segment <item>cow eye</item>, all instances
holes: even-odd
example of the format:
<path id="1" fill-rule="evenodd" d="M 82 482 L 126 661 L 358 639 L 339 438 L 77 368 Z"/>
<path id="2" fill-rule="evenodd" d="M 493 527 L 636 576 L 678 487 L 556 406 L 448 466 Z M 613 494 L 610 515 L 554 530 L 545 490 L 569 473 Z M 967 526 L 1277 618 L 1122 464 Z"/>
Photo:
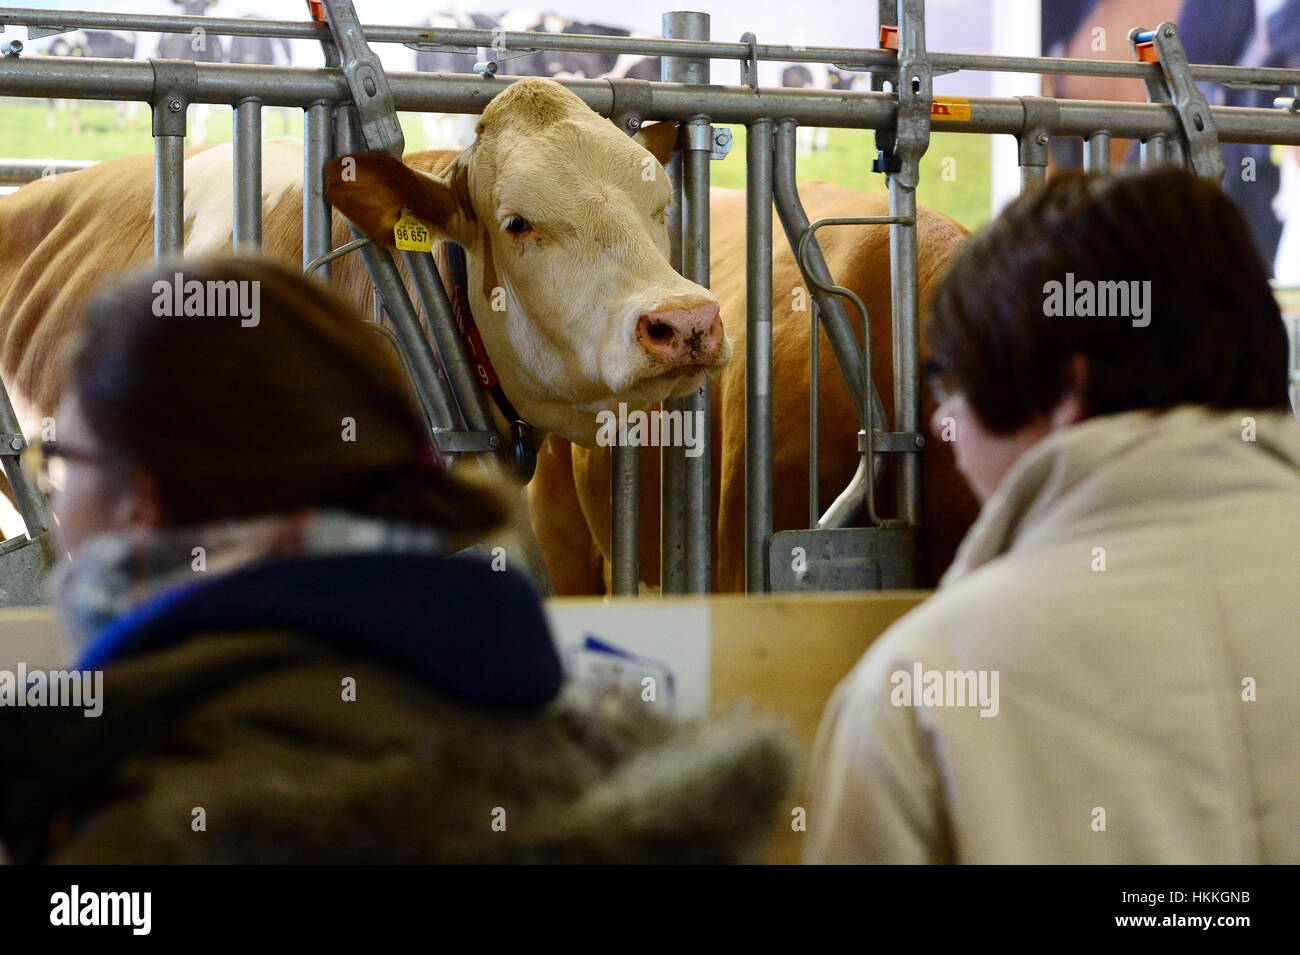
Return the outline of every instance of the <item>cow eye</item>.
<path id="1" fill-rule="evenodd" d="M 507 220 L 505 226 L 505 230 L 512 235 L 520 235 L 531 230 L 532 226 L 527 220 L 519 216 L 514 216 Z"/>

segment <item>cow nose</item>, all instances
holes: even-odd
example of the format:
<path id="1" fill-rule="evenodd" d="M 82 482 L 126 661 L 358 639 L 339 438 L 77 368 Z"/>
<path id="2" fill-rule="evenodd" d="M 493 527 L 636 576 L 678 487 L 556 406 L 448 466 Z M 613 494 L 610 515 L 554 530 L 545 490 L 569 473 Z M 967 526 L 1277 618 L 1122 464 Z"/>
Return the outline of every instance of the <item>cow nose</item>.
<path id="1" fill-rule="evenodd" d="M 712 364 L 717 354 L 724 335 L 718 303 L 712 303 L 688 308 L 665 309 L 641 314 L 637 324 L 637 339 L 650 355 L 669 368 L 693 364 Z"/>

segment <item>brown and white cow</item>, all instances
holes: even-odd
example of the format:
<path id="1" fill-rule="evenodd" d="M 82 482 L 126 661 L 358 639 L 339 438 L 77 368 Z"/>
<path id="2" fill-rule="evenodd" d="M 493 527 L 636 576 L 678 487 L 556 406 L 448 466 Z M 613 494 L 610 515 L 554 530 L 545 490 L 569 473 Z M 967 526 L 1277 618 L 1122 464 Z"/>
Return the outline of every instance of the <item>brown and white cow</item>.
<path id="1" fill-rule="evenodd" d="M 712 382 L 712 488 L 714 515 L 713 580 L 716 591 L 736 592 L 744 590 L 745 556 L 745 196 L 742 190 L 711 190 L 711 290 L 717 296 L 736 357 Z M 553 435 L 543 449 L 529 493 L 534 527 L 558 594 L 607 593 L 610 532 L 610 454 L 607 448 L 582 448 Z M 808 526 L 810 316 L 806 289 L 780 225 L 773 222 L 773 524 L 776 531 Z M 891 302 L 887 227 L 854 227 L 821 230 L 819 241 L 835 281 L 857 292 L 867 307 L 872 333 L 872 371 L 889 421 L 893 423 Z M 953 463 L 951 449 L 932 439 L 923 457 L 924 583 L 935 584 L 979 508 Z M 855 411 L 824 335 L 819 348 L 820 433 L 818 487 L 822 510 L 846 487 L 858 464 Z M 645 446 L 640 451 L 640 579 L 649 586 L 659 584 L 659 449 Z M 947 216 L 923 208 L 919 210 L 918 273 L 922 308 L 944 263 L 966 231 Z M 833 216 L 878 216 L 888 214 L 888 198 L 825 183 L 803 183 L 798 190 L 810 220 Z M 877 490 L 878 511 L 886 517 L 894 512 L 894 489 L 888 477 Z M 926 394 L 922 409 L 925 430 L 935 407 Z"/>
<path id="2" fill-rule="evenodd" d="M 652 125 L 630 139 L 554 81 L 528 78 L 508 86 L 484 111 L 475 145 L 459 154 L 440 152 L 409 154 L 403 162 L 376 155 L 357 156 L 353 167 L 336 160 L 326 172 L 329 198 L 367 233 L 387 243 L 403 206 L 425 221 L 438 239 L 454 239 L 466 248 L 471 308 L 506 394 L 541 437 L 551 431 L 531 500 L 547 561 L 563 593 L 595 589 L 601 576 L 593 541 L 608 541 L 608 484 L 597 477 L 598 455 L 584 470 L 565 442 L 594 447 L 598 412 L 623 402 L 641 408 L 696 390 L 705 375 L 727 366 L 743 313 L 744 207 L 714 199 L 713 280 L 721 296 L 685 280 L 669 267 L 665 213 L 670 191 L 662 167 L 675 136 L 671 124 Z M 0 370 L 30 437 L 59 398 L 58 356 L 75 331 L 78 307 L 97 284 L 152 260 L 152 156 L 107 161 L 83 171 L 31 184 L 0 200 Z M 787 444 L 786 422 L 806 408 L 806 312 L 791 316 L 781 290 L 793 285 L 787 254 L 777 253 L 775 273 L 778 393 L 778 529 L 800 508 L 782 503 L 793 484 L 799 437 Z M 185 252 L 196 255 L 231 248 L 232 152 L 225 144 L 191 152 L 185 160 Z M 301 143 L 276 139 L 265 144 L 263 161 L 263 251 L 288 263 L 301 262 Z M 888 263 L 885 237 L 849 230 L 825 242 L 833 273 L 864 296 L 871 310 L 878 369 L 888 352 Z M 721 494 L 720 553 L 740 555 L 736 489 L 743 480 L 741 393 L 728 384 L 744 371 L 734 361 L 717 388 L 722 405 L 715 416 L 715 486 Z M 940 538 L 959 537 L 969 519 L 946 450 L 930 456 L 948 477 L 932 482 L 931 528 L 953 524 Z M 950 220 L 928 212 L 922 219 L 922 281 L 926 283 L 961 232 Z M 362 311 L 370 308 L 368 279 L 357 256 L 335 262 L 333 280 Z M 834 187 L 815 187 L 804 195 L 814 218 L 832 206 L 862 214 L 873 201 L 845 189 L 829 204 L 820 200 Z M 822 379 L 826 448 L 843 422 L 832 371 Z M 829 500 L 845 483 L 836 454 L 824 454 L 823 500 Z M 334 245 L 351 238 L 341 217 L 336 218 Z M 578 542 L 582 560 L 568 567 L 568 548 Z M 718 311 L 722 297 L 728 310 L 726 330 Z M 733 579 L 720 575 L 720 587 L 733 589 Z"/>

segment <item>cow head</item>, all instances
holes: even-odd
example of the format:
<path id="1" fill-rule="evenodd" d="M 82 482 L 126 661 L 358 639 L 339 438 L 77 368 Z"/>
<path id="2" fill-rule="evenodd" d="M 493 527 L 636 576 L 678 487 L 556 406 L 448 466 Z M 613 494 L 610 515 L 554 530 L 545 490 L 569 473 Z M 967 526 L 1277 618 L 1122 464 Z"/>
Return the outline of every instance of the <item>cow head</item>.
<path id="1" fill-rule="evenodd" d="M 326 198 L 367 235 L 392 246 L 394 227 L 405 207 L 439 236 L 465 247 L 472 312 L 506 393 L 526 420 L 585 446 L 595 446 L 598 412 L 624 402 L 637 409 L 694 392 L 709 374 L 727 364 L 732 353 L 713 294 L 671 269 L 666 214 L 672 191 L 662 165 L 672 151 L 673 124 L 656 124 L 630 139 L 557 82 L 528 77 L 497 95 L 481 115 L 475 143 L 435 176 L 385 155 L 367 153 L 333 160 L 326 168 Z"/>

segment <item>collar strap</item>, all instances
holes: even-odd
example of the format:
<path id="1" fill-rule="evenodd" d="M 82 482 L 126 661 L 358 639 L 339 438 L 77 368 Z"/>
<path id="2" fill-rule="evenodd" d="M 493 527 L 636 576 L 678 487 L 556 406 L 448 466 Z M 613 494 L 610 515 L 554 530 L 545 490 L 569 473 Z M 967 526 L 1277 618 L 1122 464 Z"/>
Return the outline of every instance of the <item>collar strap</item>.
<path id="1" fill-rule="evenodd" d="M 531 480 L 536 466 L 536 451 L 529 437 L 530 425 L 521 418 L 505 393 L 482 341 L 481 335 L 475 324 L 469 302 L 466 258 L 463 247 L 449 240 L 446 244 L 449 276 L 452 283 L 452 304 L 459 331 L 481 387 L 489 393 L 500 412 L 510 424 L 510 454 L 512 466 L 525 483 Z"/>

